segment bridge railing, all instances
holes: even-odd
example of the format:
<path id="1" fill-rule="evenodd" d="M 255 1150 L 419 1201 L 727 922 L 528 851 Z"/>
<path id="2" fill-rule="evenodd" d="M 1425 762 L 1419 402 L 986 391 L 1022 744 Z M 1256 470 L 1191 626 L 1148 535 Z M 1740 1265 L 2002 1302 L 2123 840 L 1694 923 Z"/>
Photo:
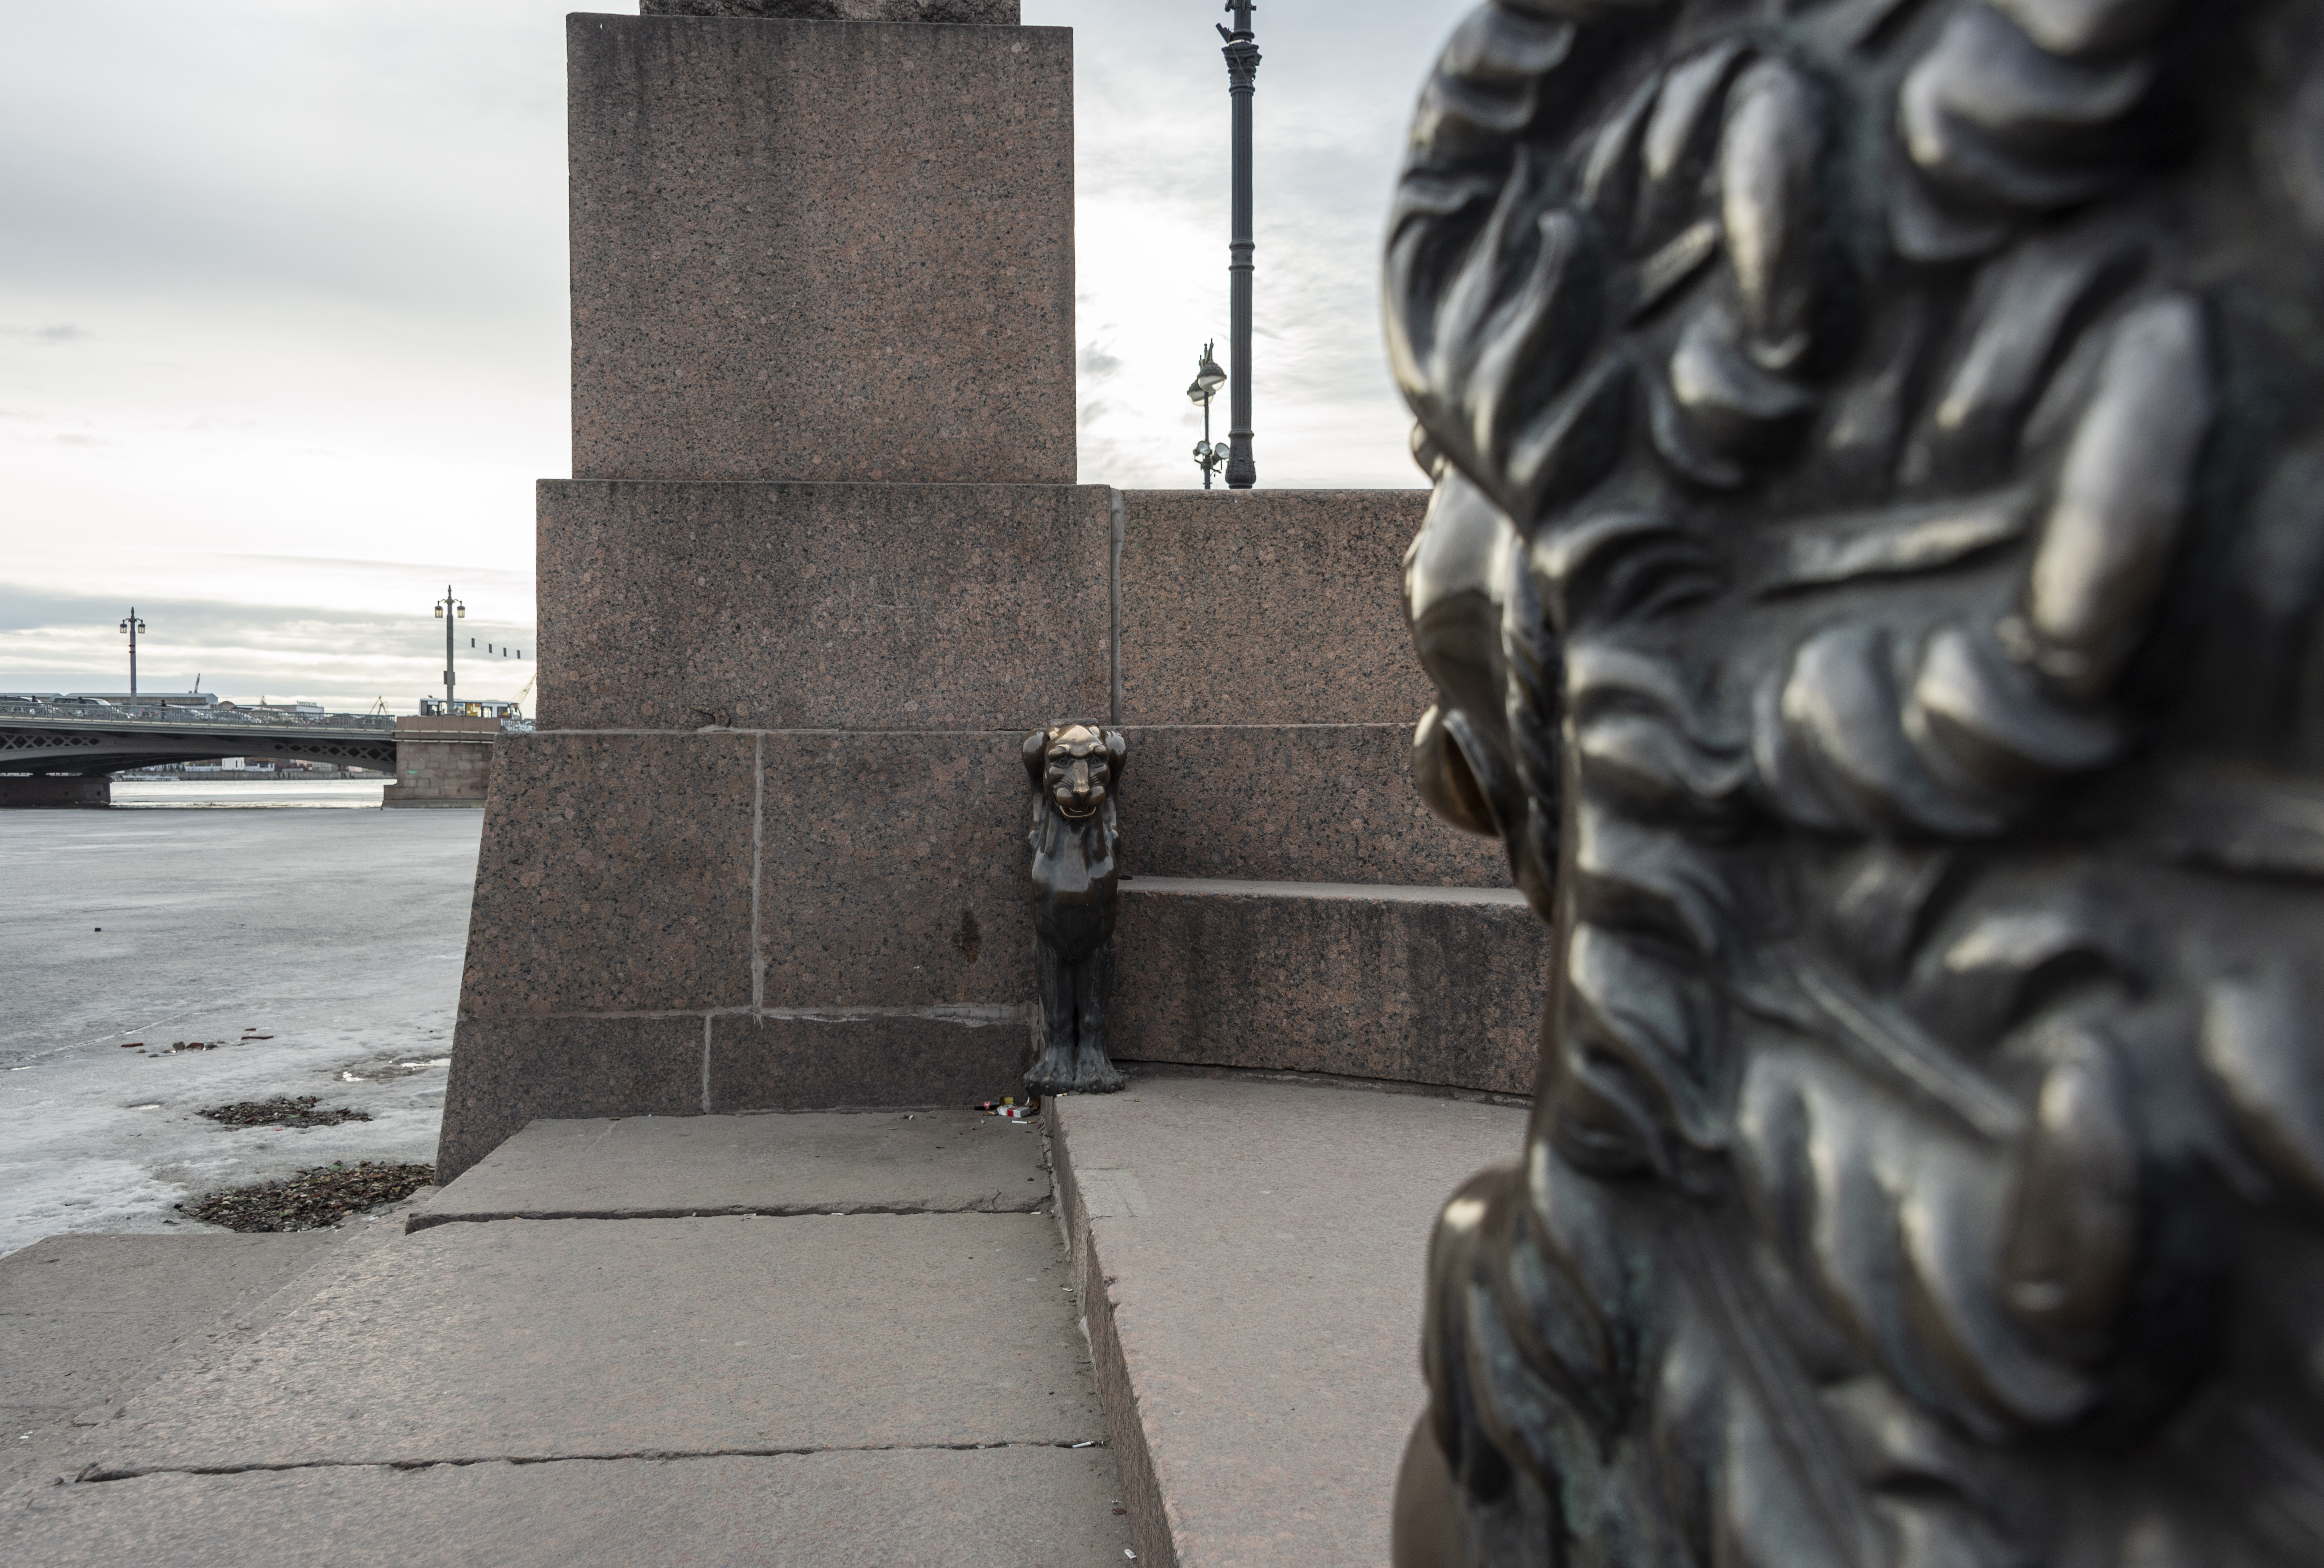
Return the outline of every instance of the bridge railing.
<path id="1" fill-rule="evenodd" d="M 179 706 L 42 701 L 0 696 L 0 718 L 30 718 L 92 723 L 161 723 L 265 729 L 311 728 L 394 731 L 393 716 L 344 714 L 300 714 Z"/>

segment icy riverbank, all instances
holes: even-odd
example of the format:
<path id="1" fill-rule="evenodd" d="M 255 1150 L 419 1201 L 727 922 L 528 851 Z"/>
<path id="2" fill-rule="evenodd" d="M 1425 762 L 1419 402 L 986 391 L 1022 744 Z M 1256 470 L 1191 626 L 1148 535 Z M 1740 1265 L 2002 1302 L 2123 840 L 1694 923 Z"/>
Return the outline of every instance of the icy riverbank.
<path id="1" fill-rule="evenodd" d="M 483 813 L 232 808 L 242 798 L 295 803 L 273 792 L 321 787 L 236 783 L 176 798 L 220 809 L 0 812 L 0 1255 L 58 1232 L 198 1230 L 171 1206 L 200 1194 L 336 1160 L 433 1160 Z M 228 1128 L 197 1115 L 203 1107 L 280 1094 L 312 1094 L 371 1113 L 374 1121 L 300 1130 Z"/>

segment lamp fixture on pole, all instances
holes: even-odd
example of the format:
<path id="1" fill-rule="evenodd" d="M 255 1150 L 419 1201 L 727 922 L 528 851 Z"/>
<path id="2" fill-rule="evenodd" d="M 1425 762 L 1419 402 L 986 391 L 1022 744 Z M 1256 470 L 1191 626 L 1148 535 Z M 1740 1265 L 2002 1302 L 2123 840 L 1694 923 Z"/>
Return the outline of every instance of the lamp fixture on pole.
<path id="1" fill-rule="evenodd" d="M 455 700 L 455 670 L 454 632 L 456 620 L 465 617 L 465 604 L 454 597 L 451 586 L 447 585 L 446 597 L 435 604 L 435 617 L 446 620 L 446 662 L 443 675 L 446 704 L 448 711 Z"/>
<path id="2" fill-rule="evenodd" d="M 1228 381 L 1227 373 L 1217 365 L 1213 356 L 1214 341 L 1206 343 L 1198 364 L 1197 375 L 1186 392 L 1191 401 L 1200 405 L 1204 411 L 1204 439 L 1194 448 L 1194 456 L 1203 474 L 1204 490 L 1212 489 L 1214 471 L 1228 461 L 1229 452 L 1225 443 L 1214 444 L 1211 441 L 1210 407 L 1219 389 Z"/>
<path id="3" fill-rule="evenodd" d="M 133 605 L 127 617 L 120 624 L 119 630 L 128 635 L 129 664 L 129 694 L 134 696 L 137 694 L 137 679 L 136 655 L 138 636 L 146 630 L 145 624 L 138 616 Z"/>
<path id="4" fill-rule="evenodd" d="M 1256 0 L 1228 0 L 1224 9 L 1235 16 L 1232 29 L 1221 24 L 1217 30 L 1227 42 L 1223 52 L 1229 70 L 1231 110 L 1231 356 L 1234 359 L 1226 480 L 1230 489 L 1249 489 L 1257 484 L 1252 449 L 1250 363 L 1254 256 L 1252 178 L 1252 114 L 1256 73 L 1261 59 L 1250 23 Z"/>

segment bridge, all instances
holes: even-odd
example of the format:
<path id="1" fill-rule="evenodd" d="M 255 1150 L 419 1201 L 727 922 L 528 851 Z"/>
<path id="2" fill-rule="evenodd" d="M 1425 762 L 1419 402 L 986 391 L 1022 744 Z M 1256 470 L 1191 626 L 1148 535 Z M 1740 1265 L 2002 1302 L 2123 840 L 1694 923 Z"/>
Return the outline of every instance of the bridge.
<path id="1" fill-rule="evenodd" d="M 111 775 L 158 764 L 240 758 L 364 767 L 392 775 L 398 767 L 394 718 L 352 715 L 300 715 L 164 707 L 141 708 L 0 701 L 0 806 L 102 804 L 108 798 Z"/>

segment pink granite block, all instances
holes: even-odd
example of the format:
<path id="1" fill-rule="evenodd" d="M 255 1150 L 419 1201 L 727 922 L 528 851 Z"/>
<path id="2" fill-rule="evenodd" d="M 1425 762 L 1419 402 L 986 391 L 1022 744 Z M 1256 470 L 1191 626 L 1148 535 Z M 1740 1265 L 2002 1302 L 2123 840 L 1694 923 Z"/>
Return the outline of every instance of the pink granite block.
<path id="1" fill-rule="evenodd" d="M 1125 492 L 1122 598 L 1123 720 L 1133 724 L 1415 724 L 1434 698 L 1412 650 L 1401 606 L 1401 558 L 1423 520 L 1426 491 Z"/>
<path id="2" fill-rule="evenodd" d="M 970 1106 L 1024 1093 L 1022 1077 L 1032 1058 L 1036 1030 L 1030 1008 L 833 1011 L 814 1016 L 721 1017 L 714 1020 L 710 1060 L 710 1102 L 715 1111 Z"/>
<path id="3" fill-rule="evenodd" d="M 1499 842 L 1456 830 L 1428 811 L 1411 781 L 1409 724 L 1313 726 L 1132 726 L 1120 807 L 1123 865 L 1132 875 L 1480 887 L 1509 887 L 1507 856 Z"/>
<path id="4" fill-rule="evenodd" d="M 1109 493 L 1101 487 L 547 482 L 540 485 L 538 543 L 542 726 L 556 729 L 816 728 L 909 731 L 1030 727 L 1062 716 L 1103 715 L 1109 700 Z"/>
<path id="5" fill-rule="evenodd" d="M 1509 1093 L 1534 1092 L 1541 1017 L 1554 969 L 1551 933 L 1511 890 L 1139 879 L 1122 885 L 1111 1047 L 1115 1059 L 1326 1074 Z"/>
<path id="6" fill-rule="evenodd" d="M 461 1001 L 464 1016 L 498 1016 L 694 1010 L 749 1005 L 756 741 L 752 736 L 512 735 L 502 741 L 483 833 Z"/>
<path id="7" fill-rule="evenodd" d="M 480 1018 L 463 1015 L 456 1025 L 437 1161 L 438 1185 L 448 1184 L 535 1119 L 700 1115 L 706 1029 L 703 1018 Z"/>
<path id="8" fill-rule="evenodd" d="M 1071 484 L 1075 475 L 1073 54 L 1070 29 L 582 14 L 568 18 L 575 475 L 586 477 Z"/>
<path id="9" fill-rule="evenodd" d="M 759 951 L 764 963 L 763 1005 L 770 1008 L 907 1008 L 1025 1003 L 1033 994 L 1033 954 L 1026 834 L 1030 798 L 1014 732 L 953 734 L 770 734 L 766 737 Z"/>

